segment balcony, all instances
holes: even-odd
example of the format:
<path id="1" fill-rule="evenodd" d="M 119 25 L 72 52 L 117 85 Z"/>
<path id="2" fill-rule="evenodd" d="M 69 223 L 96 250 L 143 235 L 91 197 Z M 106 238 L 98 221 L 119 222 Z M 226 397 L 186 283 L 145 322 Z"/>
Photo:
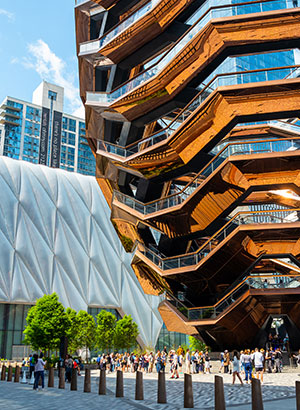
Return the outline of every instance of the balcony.
<path id="1" fill-rule="evenodd" d="M 90 60 L 95 61 L 101 59 L 106 60 L 106 64 L 116 64 L 135 51 L 137 48 L 150 41 L 163 32 L 172 22 L 193 0 L 153 0 L 141 5 L 127 17 L 107 32 L 97 40 L 93 40 L 80 44 L 79 57 L 86 57 Z"/>
<path id="2" fill-rule="evenodd" d="M 260 36 L 265 39 L 266 35 L 272 39 L 269 50 L 276 48 L 276 42 L 280 42 L 283 37 L 288 35 L 290 39 L 290 47 L 292 47 L 293 37 L 296 28 L 285 30 L 284 34 L 280 32 L 284 23 L 286 28 L 290 25 L 295 25 L 295 19 L 291 20 L 291 15 L 299 13 L 300 9 L 283 10 L 292 7 L 292 2 L 269 1 L 273 8 L 273 12 L 253 13 L 253 5 L 266 5 L 266 1 L 240 4 L 228 6 L 210 7 L 203 15 L 173 47 L 167 52 L 152 66 L 110 93 L 87 93 L 86 99 L 91 106 L 104 108 L 108 106 L 123 115 L 130 121 L 145 113 L 170 100 L 193 78 L 201 72 L 209 71 L 208 66 L 215 59 L 222 61 L 220 52 L 225 56 L 224 48 L 228 48 L 226 54 L 230 55 L 230 49 L 235 45 L 235 54 L 246 53 L 250 36 L 251 38 L 251 50 L 256 43 L 259 50 Z M 259 20 L 264 30 L 249 30 L 249 22 Z M 205 44 L 217 42 L 214 47 L 208 50 Z M 235 38 L 234 25 L 238 26 L 239 37 Z M 215 37 L 210 39 L 206 36 Z"/>
<path id="3" fill-rule="evenodd" d="M 282 246 L 282 253 L 293 253 L 295 242 L 295 233 L 300 229 L 300 225 L 297 214 L 298 209 L 292 209 L 252 212 L 239 212 L 233 217 L 218 231 L 199 248 L 197 252 L 173 257 L 162 257 L 153 250 L 140 243 L 137 244 L 136 252 L 135 256 L 147 263 L 159 273 L 163 276 L 169 276 L 196 271 L 208 262 L 210 263 L 214 259 L 216 270 L 218 263 L 224 263 L 221 257 L 218 261 L 218 257 L 222 252 L 222 248 L 229 252 L 226 256 L 228 258 L 230 253 L 233 256 L 236 249 L 244 249 L 245 253 L 241 257 L 247 259 L 255 258 L 258 251 L 255 245 L 255 241 L 259 243 L 262 250 L 266 253 L 276 253 Z M 279 241 L 277 246 L 272 240 L 272 235 L 284 229 L 286 230 L 286 237 Z M 244 238 L 250 238 L 245 242 L 248 242 L 243 244 Z"/>

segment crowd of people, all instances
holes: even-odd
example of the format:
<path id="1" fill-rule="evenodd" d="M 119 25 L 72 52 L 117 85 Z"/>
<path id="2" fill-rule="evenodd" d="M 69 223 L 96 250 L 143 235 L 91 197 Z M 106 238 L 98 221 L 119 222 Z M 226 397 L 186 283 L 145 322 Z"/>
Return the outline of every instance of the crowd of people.
<path id="1" fill-rule="evenodd" d="M 204 351 L 194 350 L 196 351 L 185 350 L 181 346 L 176 350 L 167 351 L 166 347 L 161 351 L 159 350 L 155 353 L 152 352 L 143 354 L 127 353 L 114 353 L 99 355 L 97 361 L 99 369 L 104 369 L 110 373 L 120 369 L 124 372 L 131 372 L 142 371 L 147 373 L 158 372 L 165 372 L 167 365 L 170 372 L 170 377 L 177 379 L 180 372 L 185 372 L 189 374 L 207 374 L 211 373 L 211 359 L 208 350 Z M 281 350 L 279 346 L 275 349 L 270 348 L 266 350 L 257 348 L 251 351 L 249 349 L 239 352 L 235 351 L 231 353 L 226 350 L 220 354 L 220 362 L 219 373 L 231 373 L 233 378 L 232 381 L 234 385 L 237 378 L 243 384 L 242 375 L 246 383 L 250 383 L 253 376 L 254 377 L 260 378 L 263 383 L 263 373 L 281 372 L 283 367 Z M 300 350 L 299 355 L 294 356 L 300 365 Z"/>
<path id="2" fill-rule="evenodd" d="M 211 373 L 211 358 L 208 350 L 203 351 L 186 349 L 186 352 L 180 345 L 177 350 L 172 349 L 168 352 L 166 347 L 160 351 L 141 354 L 133 353 L 117 353 L 103 354 L 98 356 L 96 361 L 99 369 L 103 369 L 111 373 L 121 369 L 124 372 L 131 372 L 142 371 L 146 373 L 158 372 L 165 372 L 167 367 L 170 374 L 170 378 L 178 379 L 180 373 L 196 374 L 200 373 L 205 374 Z M 278 373 L 282 371 L 283 365 L 281 348 L 278 346 L 273 346 L 270 340 L 266 350 L 257 348 L 254 350 L 247 349 L 240 352 L 236 351 L 230 353 L 227 349 L 220 354 L 220 362 L 219 373 L 227 373 L 232 374 L 232 383 L 234 384 L 237 378 L 241 384 L 250 382 L 253 377 L 260 378 L 262 383 L 264 371 L 270 373 L 274 372 Z M 23 366 L 28 366 L 30 370 L 30 378 L 34 372 L 34 389 L 38 389 L 38 384 L 40 377 L 42 380 L 42 388 L 44 385 L 44 369 L 45 363 L 41 353 L 40 357 L 36 354 L 31 356 L 26 360 L 23 359 Z M 80 358 L 73 358 L 68 354 L 63 362 L 59 365 L 65 367 L 65 381 L 71 382 L 72 369 L 76 369 L 80 377 L 83 364 Z M 300 366 L 300 349 L 299 354 L 293 356 L 298 366 Z"/>
<path id="3" fill-rule="evenodd" d="M 159 350 L 155 353 L 152 352 L 143 354 L 130 353 L 116 354 L 114 353 L 99 355 L 97 361 L 99 369 L 104 369 L 109 372 L 113 372 L 116 370 L 121 370 L 125 372 L 131 372 L 142 371 L 147 373 L 158 372 L 164 372 L 168 363 L 170 368 L 171 378 L 179 378 L 179 371 L 185 364 L 187 373 L 197 373 L 201 372 L 210 373 L 210 359 L 208 351 L 202 352 L 196 351 L 191 353 L 188 348 L 185 353 L 183 349 L 181 346 L 176 350 L 171 349 L 168 353 L 166 346 L 163 350 Z"/>

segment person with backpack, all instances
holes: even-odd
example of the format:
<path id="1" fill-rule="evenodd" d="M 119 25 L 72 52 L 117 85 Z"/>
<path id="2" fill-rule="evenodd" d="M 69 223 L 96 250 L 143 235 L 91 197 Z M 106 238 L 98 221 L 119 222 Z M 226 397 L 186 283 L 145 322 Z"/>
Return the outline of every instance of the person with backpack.
<path id="1" fill-rule="evenodd" d="M 34 374 L 35 366 L 35 362 L 34 357 L 30 354 L 29 358 L 29 362 L 30 376 L 29 375 L 30 379 L 31 379 L 33 372 Z"/>

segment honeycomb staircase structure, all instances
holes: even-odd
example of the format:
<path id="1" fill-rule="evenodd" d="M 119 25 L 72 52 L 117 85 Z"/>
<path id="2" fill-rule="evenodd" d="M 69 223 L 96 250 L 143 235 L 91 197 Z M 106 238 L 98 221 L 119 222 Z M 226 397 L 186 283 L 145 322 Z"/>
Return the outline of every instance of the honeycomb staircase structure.
<path id="1" fill-rule="evenodd" d="M 300 9 L 294 1 L 273 0 L 239 1 L 234 4 L 213 0 L 133 0 L 126 2 L 114 0 L 79 1 L 75 9 L 77 52 L 79 64 L 80 94 L 85 107 L 87 138 L 96 159 L 96 178 L 112 211 L 111 219 L 125 249 L 133 253 L 132 266 L 145 293 L 165 295 L 159 310 L 168 330 L 196 336 L 215 349 L 253 347 L 257 336 L 273 316 L 287 317 L 294 327 L 300 329 L 300 322 L 297 313 L 300 303 L 300 93 L 300 70 L 296 51 L 300 44 Z"/>

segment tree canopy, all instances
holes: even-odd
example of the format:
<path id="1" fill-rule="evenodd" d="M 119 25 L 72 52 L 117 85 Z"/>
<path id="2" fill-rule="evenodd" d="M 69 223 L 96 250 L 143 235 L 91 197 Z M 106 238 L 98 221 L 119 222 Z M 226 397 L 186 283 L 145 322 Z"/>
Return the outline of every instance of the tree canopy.
<path id="1" fill-rule="evenodd" d="M 52 295 L 45 295 L 41 298 L 37 300 L 36 305 L 29 309 L 26 320 L 27 322 L 24 332 L 25 336 L 24 343 L 30 345 L 36 350 L 42 349 L 44 351 L 59 350 L 61 337 L 66 336 L 68 340 L 69 351 L 72 353 L 81 348 L 92 350 L 95 346 L 102 351 L 108 351 L 114 349 L 124 349 L 128 350 L 132 347 L 136 345 L 136 339 L 139 333 L 137 324 L 133 321 L 131 316 L 126 315 L 118 321 L 115 315 L 103 309 L 97 316 L 97 325 L 93 316 L 82 310 L 77 313 L 74 309 L 68 308 L 65 310 L 63 305 L 59 302 L 57 294 L 53 293 Z"/>
<path id="2" fill-rule="evenodd" d="M 96 338 L 97 342 L 96 343 L 98 348 L 103 351 L 107 351 L 111 349 L 114 345 L 114 335 L 117 318 L 113 314 L 105 310 L 101 310 L 97 316 L 97 323 Z"/>
<path id="3" fill-rule="evenodd" d="M 131 315 L 126 315 L 116 323 L 114 335 L 114 345 L 116 349 L 126 349 L 127 351 L 131 348 L 136 345 L 136 340 L 139 333 L 137 324 L 133 321 Z"/>
<path id="4" fill-rule="evenodd" d="M 190 336 L 189 339 L 189 346 L 190 350 L 194 351 L 196 350 L 201 351 L 210 350 L 210 349 L 205 343 L 198 339 L 192 336 Z"/>
<path id="5" fill-rule="evenodd" d="M 48 350 L 55 350 L 59 348 L 60 344 L 60 338 L 66 334 L 70 326 L 70 322 L 66 313 L 63 305 L 59 302 L 57 294 L 53 293 L 52 295 L 45 295 L 41 298 L 37 300 L 36 305 L 29 309 L 26 320 L 27 323 L 24 332 L 25 336 L 24 343 L 31 345 L 36 350 L 41 349 L 45 351 Z"/>

